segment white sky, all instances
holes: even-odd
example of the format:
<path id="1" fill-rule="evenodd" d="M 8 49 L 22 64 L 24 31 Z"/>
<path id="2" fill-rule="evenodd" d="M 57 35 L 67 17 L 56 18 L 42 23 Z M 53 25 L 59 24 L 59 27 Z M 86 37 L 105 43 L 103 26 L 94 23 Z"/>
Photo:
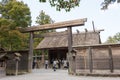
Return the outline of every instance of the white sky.
<path id="1" fill-rule="evenodd" d="M 81 0 L 80 5 L 80 6 L 73 9 L 69 12 L 66 12 L 63 10 L 59 12 L 60 11 L 56 11 L 56 8 L 52 7 L 51 7 L 49 3 L 40 3 L 39 0 L 21 0 L 24 1 L 30 8 L 32 19 L 32 25 L 37 25 L 35 24 L 36 18 L 39 14 L 41 10 L 42 10 L 52 18 L 55 22 L 59 22 L 69 20 L 79 19 L 83 18 L 87 18 L 87 23 L 86 21 L 85 26 L 80 27 L 76 27 L 81 31 L 83 31 L 85 27 L 86 28 L 89 30 L 90 30 L 94 29 L 92 27 L 92 21 L 94 21 L 95 27 L 97 29 L 102 29 L 106 30 L 101 32 L 101 36 L 102 42 L 107 41 L 105 40 L 109 37 L 107 36 L 112 36 L 116 34 L 118 32 L 120 32 L 119 28 L 120 26 L 120 4 L 116 4 L 116 3 L 109 6 L 109 9 L 105 11 L 103 11 L 99 8 L 101 8 L 101 2 L 104 0 Z M 75 29 L 74 27 L 73 31 L 76 31 L 76 28 Z"/>

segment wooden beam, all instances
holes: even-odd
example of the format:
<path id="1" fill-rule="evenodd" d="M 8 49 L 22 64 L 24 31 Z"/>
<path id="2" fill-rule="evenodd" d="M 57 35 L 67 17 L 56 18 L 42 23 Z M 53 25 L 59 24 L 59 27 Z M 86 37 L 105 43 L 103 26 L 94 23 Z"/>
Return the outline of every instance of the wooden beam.
<path id="1" fill-rule="evenodd" d="M 90 73 L 94 72 L 93 71 L 93 63 L 92 56 L 92 52 L 91 47 L 88 48 L 89 56 L 89 65 Z"/>
<path id="2" fill-rule="evenodd" d="M 90 47 L 94 48 L 99 47 L 104 48 L 104 47 L 108 48 L 108 46 L 119 47 L 120 47 L 120 43 L 110 43 L 108 44 L 95 44 L 87 45 L 83 45 L 71 46 L 74 48 L 86 48 Z"/>
<path id="3" fill-rule="evenodd" d="M 19 28 L 20 31 L 24 33 L 37 31 L 44 30 L 56 29 L 63 28 L 76 26 L 80 26 L 84 25 L 84 24 L 87 20 L 87 18 L 82 18 L 84 19 L 80 19 L 68 21 L 61 22 L 50 24 L 41 25 L 35 26 L 24 28 Z"/>
<path id="4" fill-rule="evenodd" d="M 110 71 L 112 74 L 114 70 L 113 61 L 112 53 L 111 46 L 108 47 L 109 59 L 109 63 Z"/>

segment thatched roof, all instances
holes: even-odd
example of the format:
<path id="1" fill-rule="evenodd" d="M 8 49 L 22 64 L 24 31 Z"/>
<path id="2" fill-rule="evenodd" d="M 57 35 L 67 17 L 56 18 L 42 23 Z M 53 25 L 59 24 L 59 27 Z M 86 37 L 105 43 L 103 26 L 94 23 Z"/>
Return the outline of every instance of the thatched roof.
<path id="1" fill-rule="evenodd" d="M 0 61 L 5 59 L 7 54 L 5 51 L 5 49 L 0 47 Z"/>
<path id="2" fill-rule="evenodd" d="M 36 48 L 37 49 L 45 49 L 60 48 L 67 48 L 68 46 L 68 38 L 66 34 L 63 35 L 59 35 L 65 33 L 66 32 L 58 32 L 60 33 L 57 32 L 55 33 L 53 33 L 58 35 L 60 36 L 52 36 L 48 37 L 48 36 L 43 39 Z M 100 31 L 96 31 L 98 32 L 89 32 L 79 33 L 73 34 L 73 46 L 81 45 L 85 45 L 98 44 L 100 43 L 100 33 L 99 35 Z"/>
<path id="3" fill-rule="evenodd" d="M 8 53 L 0 53 L 0 61 L 9 60 L 10 58 L 11 57 L 6 54 Z"/>
<path id="4" fill-rule="evenodd" d="M 7 53 L 3 54 L 0 54 L 0 59 L 3 58 L 6 54 Z"/>

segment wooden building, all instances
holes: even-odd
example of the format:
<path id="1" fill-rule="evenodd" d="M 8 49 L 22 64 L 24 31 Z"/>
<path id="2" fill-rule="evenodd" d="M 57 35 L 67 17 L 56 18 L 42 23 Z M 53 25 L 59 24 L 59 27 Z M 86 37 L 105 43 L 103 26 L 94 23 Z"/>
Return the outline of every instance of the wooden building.
<path id="1" fill-rule="evenodd" d="M 74 68 L 75 66 L 75 74 L 82 75 L 80 74 L 85 75 L 91 75 L 95 76 L 93 75 L 97 76 L 95 75 L 108 76 L 120 76 L 120 45 L 119 43 L 117 44 L 99 44 L 85 45 L 81 45 L 73 46 L 74 49 L 76 49 L 77 55 L 76 53 L 75 59 L 75 63 Z"/>
<path id="2" fill-rule="evenodd" d="M 36 37 L 37 33 L 36 35 L 34 32 L 46 30 L 56 29 L 63 28 L 67 28 L 68 32 L 67 33 L 68 37 L 67 35 L 68 39 L 67 38 L 68 42 L 68 54 L 71 55 L 72 47 L 72 27 L 76 27 L 79 26 L 79 27 L 84 25 L 87 20 L 87 18 L 82 18 L 84 19 L 79 19 L 67 21 L 54 23 L 52 24 L 48 24 L 35 26 L 24 28 L 20 28 L 19 30 L 24 33 L 29 33 L 30 34 L 30 38 L 29 45 L 30 43 L 29 48 L 29 69 L 32 70 L 33 55 L 33 48 L 34 50 L 33 45 L 34 40 L 32 39 L 37 38 L 41 37 L 40 36 L 42 37 L 45 35 L 40 35 L 38 36 L 40 37 Z M 69 64 L 71 64 L 70 61 Z"/>
<path id="3" fill-rule="evenodd" d="M 17 68 L 18 73 L 16 74 L 21 74 L 29 72 L 29 70 L 28 66 L 29 68 L 28 63 L 29 63 L 28 56 L 29 55 L 28 52 L 29 54 L 28 50 L 24 50 L 20 51 L 0 51 L 0 61 L 1 61 L 5 64 L 3 65 L 4 73 L 7 75 L 15 75 L 16 73 L 16 57 L 15 53 L 19 53 L 21 56 L 19 57 L 18 66 L 18 70 Z"/>
<path id="4" fill-rule="evenodd" d="M 69 73 L 71 74 L 82 75 L 94 75 L 111 76 L 116 76 L 120 75 L 120 56 L 120 44 L 101 44 L 100 33 L 100 31 L 93 31 L 91 33 L 90 31 L 86 32 L 76 33 L 72 34 L 73 40 L 73 44 L 72 46 L 76 53 L 73 59 L 71 57 L 69 61 L 71 62 L 70 71 Z M 49 59 L 51 62 L 51 60 L 56 58 L 59 59 L 68 59 L 68 54 L 67 56 L 68 48 L 68 40 L 66 32 L 53 32 L 55 33 L 51 33 L 42 40 L 36 48 L 36 49 L 45 50 L 47 49 L 49 52 Z"/>
<path id="5" fill-rule="evenodd" d="M 84 19 L 80 19 L 74 20 L 61 22 L 50 24 L 41 25 L 30 27 L 25 28 L 21 28 L 20 31 L 24 33 L 30 33 L 30 37 L 29 54 L 29 69 L 32 69 L 33 53 L 33 40 L 34 38 L 45 37 L 42 42 L 38 45 L 36 49 L 40 49 L 43 50 L 47 49 L 49 52 L 49 56 L 50 60 L 53 58 L 67 58 L 68 56 L 69 63 L 70 64 L 69 69 L 69 73 L 71 73 L 75 74 L 80 73 L 84 74 L 84 70 L 86 75 L 86 71 L 87 73 L 94 74 L 93 72 L 95 72 L 95 69 L 100 69 L 104 70 L 108 69 L 108 66 L 104 68 L 103 68 L 104 66 L 100 64 L 102 64 L 109 65 L 109 70 L 112 74 L 114 71 L 113 69 L 119 68 L 119 62 L 116 63 L 117 59 L 114 59 L 112 55 L 117 54 L 116 57 L 118 54 L 120 49 L 119 48 L 119 44 L 108 44 L 104 45 L 99 43 L 101 43 L 100 38 L 100 31 L 96 31 L 90 32 L 86 31 L 85 33 L 81 33 L 73 34 L 72 31 L 72 27 L 79 26 L 83 26 L 87 20 L 87 18 L 82 18 Z M 58 35 L 53 35 L 54 33 L 53 34 L 41 35 L 37 36 L 34 32 L 53 29 L 58 29 L 60 28 L 67 28 L 67 34 L 62 34 L 61 32 L 59 36 L 58 34 L 60 33 L 56 33 Z M 107 53 L 108 56 L 104 59 L 101 58 L 103 57 L 105 57 Z M 112 64 L 118 65 L 118 66 L 114 68 L 114 65 Z M 68 55 L 67 57 L 66 54 L 68 51 Z M 73 53 L 73 52 L 76 52 L 74 56 Z M 101 56 L 100 54 L 102 54 L 102 57 Z M 99 72 L 100 73 L 102 74 L 103 73 Z M 104 62 L 105 59 L 105 64 Z M 101 61 L 103 62 L 98 62 Z M 100 57 L 100 61 L 99 59 Z M 106 62 L 107 60 L 107 64 Z M 109 59 L 106 59 L 107 58 Z M 101 66 L 103 67 L 100 67 Z"/>
<path id="6" fill-rule="evenodd" d="M 54 59 L 61 59 L 59 60 L 67 59 L 68 47 L 68 38 L 67 31 L 63 31 L 65 32 L 55 32 L 47 34 L 48 35 L 44 37 L 44 38 L 39 44 L 36 48 L 37 49 L 44 50 L 48 50 L 48 53 L 50 62 Z M 73 46 L 82 45 L 86 45 L 99 44 L 101 43 L 100 36 L 100 31 L 95 31 L 97 32 L 90 31 L 92 32 L 88 31 L 90 32 L 85 32 L 75 33 L 71 36 L 73 36 Z"/>

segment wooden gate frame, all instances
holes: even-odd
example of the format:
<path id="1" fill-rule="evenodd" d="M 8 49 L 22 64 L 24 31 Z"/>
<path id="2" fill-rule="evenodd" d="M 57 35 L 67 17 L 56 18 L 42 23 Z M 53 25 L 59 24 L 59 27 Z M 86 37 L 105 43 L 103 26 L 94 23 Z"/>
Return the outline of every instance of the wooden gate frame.
<path id="1" fill-rule="evenodd" d="M 54 29 L 67 28 L 68 30 L 68 53 L 70 57 L 72 49 L 72 43 L 73 45 L 72 40 L 72 27 L 81 26 L 83 26 L 87 20 L 87 18 L 82 18 L 84 19 L 79 19 L 68 21 L 61 22 L 50 24 L 41 25 L 28 27 L 26 28 L 20 28 L 20 31 L 23 33 L 30 33 L 30 37 L 29 48 L 29 59 L 28 57 L 29 61 L 29 64 L 28 62 L 29 66 L 28 67 L 30 73 L 32 69 L 32 65 L 33 57 L 32 59 L 33 55 L 33 44 L 34 32 L 38 31 L 47 30 Z"/>

